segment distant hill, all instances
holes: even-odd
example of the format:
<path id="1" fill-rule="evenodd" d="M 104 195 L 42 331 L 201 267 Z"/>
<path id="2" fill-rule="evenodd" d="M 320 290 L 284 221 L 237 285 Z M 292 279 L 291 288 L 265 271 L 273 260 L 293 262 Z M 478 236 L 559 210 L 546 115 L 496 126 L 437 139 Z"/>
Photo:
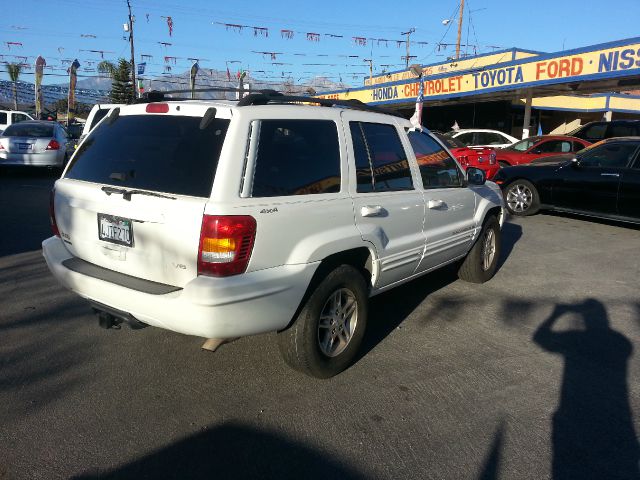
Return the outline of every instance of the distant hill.
<path id="1" fill-rule="evenodd" d="M 91 105 L 97 103 L 109 101 L 109 93 L 111 86 L 111 79 L 105 78 L 82 78 L 77 81 L 76 95 L 77 101 L 83 103 Z M 144 79 L 145 91 L 156 90 L 163 91 L 183 89 L 189 90 L 189 71 L 181 73 L 164 75 L 157 77 Z M 229 81 L 226 72 L 210 69 L 201 69 L 196 78 L 196 88 L 216 87 L 221 88 L 238 88 L 238 82 L 233 75 Z M 249 74 L 244 80 L 244 84 L 249 84 L 252 90 L 269 89 L 295 94 L 308 94 L 308 87 L 289 82 L 285 78 L 280 82 L 268 82 L 253 77 Z M 54 85 L 43 85 L 42 89 L 45 106 L 51 106 L 56 100 L 67 98 L 68 94 L 68 83 L 62 83 Z M 322 76 L 317 76 L 307 83 L 318 93 L 331 90 L 349 88 L 350 84 L 333 82 Z M 32 106 L 34 102 L 34 83 L 19 81 L 17 85 L 18 95 L 18 104 Z M 0 104 L 13 105 L 13 83 L 6 80 L 0 80 Z M 206 92 L 197 94 L 196 98 L 207 99 L 235 99 L 237 95 L 233 92 Z"/>

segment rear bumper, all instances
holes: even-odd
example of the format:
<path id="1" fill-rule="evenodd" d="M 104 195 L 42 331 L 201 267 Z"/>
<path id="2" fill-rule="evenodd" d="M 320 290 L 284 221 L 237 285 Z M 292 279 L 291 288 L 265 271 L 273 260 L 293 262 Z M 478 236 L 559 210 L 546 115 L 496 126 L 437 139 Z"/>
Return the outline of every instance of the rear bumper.
<path id="1" fill-rule="evenodd" d="M 61 239 L 52 236 L 43 242 L 43 255 L 51 272 L 63 285 L 84 298 L 130 314 L 141 322 L 180 333 L 210 338 L 231 338 L 268 332 L 281 329 L 288 325 L 296 310 L 316 269 L 318 264 L 286 265 L 225 278 L 217 278 L 200 276 L 188 283 L 183 289 L 160 295 L 147 293 L 77 272 L 64 266 L 63 262 L 73 257 L 66 249 Z"/>
<path id="2" fill-rule="evenodd" d="M 63 165 L 64 161 L 64 153 L 62 153 L 58 150 L 49 151 L 40 153 L 14 153 L 0 152 L 0 166 L 6 165 L 19 166 L 48 166 L 59 167 Z"/>

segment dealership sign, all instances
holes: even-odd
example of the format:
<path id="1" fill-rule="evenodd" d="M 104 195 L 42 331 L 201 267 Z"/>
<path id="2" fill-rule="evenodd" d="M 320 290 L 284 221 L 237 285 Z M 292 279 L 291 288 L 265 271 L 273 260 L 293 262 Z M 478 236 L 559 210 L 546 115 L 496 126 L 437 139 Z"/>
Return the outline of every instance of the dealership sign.
<path id="1" fill-rule="evenodd" d="M 424 101 L 435 100 L 509 90 L 517 90 L 536 86 L 615 78 L 638 75 L 640 71 L 640 38 L 626 40 L 552 54 L 544 54 L 514 61 L 443 74 L 424 77 Z M 340 99 L 357 99 L 366 103 L 380 104 L 414 102 L 418 94 L 419 82 L 416 78 L 359 88 L 329 92 L 317 96 L 321 98 Z"/>

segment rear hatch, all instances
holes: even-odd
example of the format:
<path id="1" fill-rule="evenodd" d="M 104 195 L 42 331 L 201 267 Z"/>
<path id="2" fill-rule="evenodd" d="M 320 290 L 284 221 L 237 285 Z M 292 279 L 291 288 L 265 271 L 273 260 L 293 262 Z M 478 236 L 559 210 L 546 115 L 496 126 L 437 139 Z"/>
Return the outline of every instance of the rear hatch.
<path id="1" fill-rule="evenodd" d="M 197 255 L 204 208 L 210 196 L 220 154 L 229 124 L 230 110 L 177 102 L 160 104 L 136 105 L 113 110 L 106 120 L 92 131 L 75 154 L 62 179 L 56 181 L 54 203 L 57 225 L 65 245 L 71 254 L 93 264 L 118 272 L 152 281 L 181 287 L 197 275 Z"/>

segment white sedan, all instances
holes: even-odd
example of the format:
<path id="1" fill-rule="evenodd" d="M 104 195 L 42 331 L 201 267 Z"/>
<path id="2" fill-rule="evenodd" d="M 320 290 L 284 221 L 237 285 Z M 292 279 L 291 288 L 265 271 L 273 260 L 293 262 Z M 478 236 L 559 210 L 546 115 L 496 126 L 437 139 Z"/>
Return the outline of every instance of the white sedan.
<path id="1" fill-rule="evenodd" d="M 479 147 L 502 148 L 506 147 L 518 141 L 518 139 L 501 131 L 488 129 L 462 129 L 455 131 L 451 131 L 445 134 L 448 137 L 454 138 L 463 144 L 468 147 Z"/>

